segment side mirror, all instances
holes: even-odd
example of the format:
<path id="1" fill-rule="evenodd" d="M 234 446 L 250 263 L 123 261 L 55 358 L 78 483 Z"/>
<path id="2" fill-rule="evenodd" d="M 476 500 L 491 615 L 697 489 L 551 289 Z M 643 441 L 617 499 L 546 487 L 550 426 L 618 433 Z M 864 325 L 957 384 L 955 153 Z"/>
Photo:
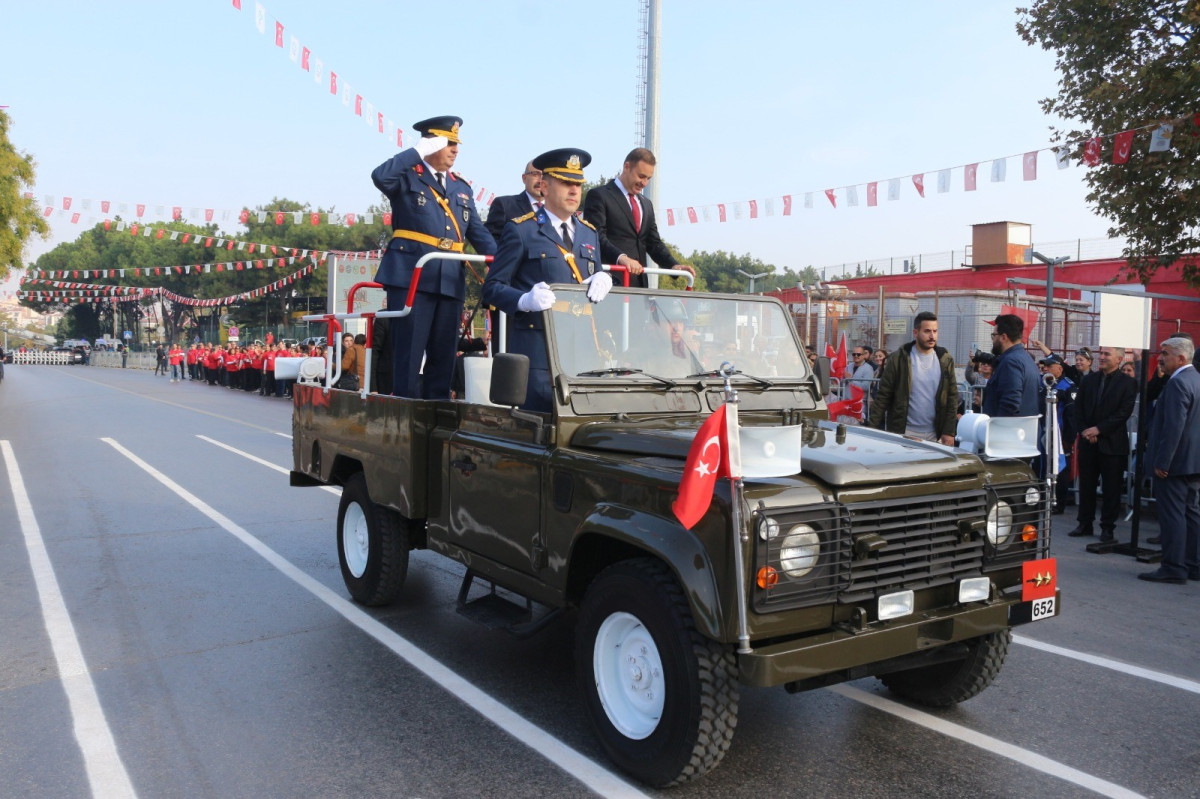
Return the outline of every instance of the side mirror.
<path id="1" fill-rule="evenodd" d="M 822 397 L 827 396 L 830 391 L 830 380 L 831 372 L 830 359 L 826 356 L 821 356 L 817 358 L 815 372 Z"/>
<path id="2" fill-rule="evenodd" d="M 529 375 L 529 359 L 527 355 L 511 353 L 497 353 L 493 359 L 489 399 L 493 404 L 508 407 L 520 406 L 526 399 Z"/>

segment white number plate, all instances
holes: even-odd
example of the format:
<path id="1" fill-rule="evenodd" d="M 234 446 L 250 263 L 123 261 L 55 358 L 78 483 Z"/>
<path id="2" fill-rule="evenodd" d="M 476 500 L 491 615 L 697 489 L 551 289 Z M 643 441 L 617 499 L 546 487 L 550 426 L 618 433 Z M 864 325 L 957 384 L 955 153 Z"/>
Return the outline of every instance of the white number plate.
<path id="1" fill-rule="evenodd" d="M 1040 619 L 1052 617 L 1055 613 L 1055 596 L 1032 601 L 1031 606 L 1031 620 L 1035 621 Z"/>

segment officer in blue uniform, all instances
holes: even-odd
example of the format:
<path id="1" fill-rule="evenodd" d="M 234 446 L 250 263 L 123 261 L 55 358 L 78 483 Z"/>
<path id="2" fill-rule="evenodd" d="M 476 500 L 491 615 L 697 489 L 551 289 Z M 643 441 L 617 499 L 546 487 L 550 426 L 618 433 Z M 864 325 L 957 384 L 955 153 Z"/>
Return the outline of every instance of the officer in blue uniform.
<path id="1" fill-rule="evenodd" d="M 423 134 L 414 147 L 402 151 L 372 171 L 373 184 L 388 197 L 391 205 L 393 233 L 375 279 L 386 287 L 389 310 L 404 308 L 416 261 L 428 253 L 440 251 L 462 253 L 467 240 L 479 254 L 492 255 L 496 250 L 495 241 L 479 219 L 468 182 L 450 170 L 458 155 L 460 118 L 446 115 L 414 123 L 413 128 Z M 423 266 L 410 314 L 392 321 L 391 336 L 393 347 L 393 395 L 413 398 L 442 399 L 449 398 L 465 291 L 465 263 L 433 259 Z M 419 375 L 424 356 L 424 379 Z"/>
<path id="2" fill-rule="evenodd" d="M 573 148 L 563 148 L 544 153 L 533 160 L 533 167 L 543 172 L 545 194 L 543 209 L 509 221 L 504 227 L 496 255 L 483 286 L 483 301 L 508 314 L 507 351 L 527 355 L 530 360 L 529 386 L 524 409 L 550 413 L 553 406 L 542 312 L 555 308 L 556 298 L 549 284 L 564 283 L 588 284 L 587 296 L 593 303 L 603 300 L 612 285 L 612 278 L 600 268 L 600 244 L 596 229 L 576 214 L 582 197 L 583 169 L 592 159 L 587 152 Z"/>

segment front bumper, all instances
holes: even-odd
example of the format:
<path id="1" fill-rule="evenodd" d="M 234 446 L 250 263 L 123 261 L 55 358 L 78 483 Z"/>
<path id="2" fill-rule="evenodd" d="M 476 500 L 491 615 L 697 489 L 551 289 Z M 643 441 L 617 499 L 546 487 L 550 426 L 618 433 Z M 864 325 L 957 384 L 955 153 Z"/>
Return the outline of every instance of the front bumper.
<path id="1" fill-rule="evenodd" d="M 961 609 L 952 608 L 924 611 L 896 621 L 869 624 L 862 630 L 837 629 L 807 637 L 753 649 L 751 653 L 738 655 L 742 683 L 753 686 L 769 687 L 815 679 L 838 672 L 862 672 L 862 667 L 1007 629 L 1018 623 L 1015 619 L 1029 616 L 1020 612 L 1021 606 L 1030 604 L 1015 596 Z M 1061 612 L 1061 593 L 1055 590 L 1055 616 Z"/>

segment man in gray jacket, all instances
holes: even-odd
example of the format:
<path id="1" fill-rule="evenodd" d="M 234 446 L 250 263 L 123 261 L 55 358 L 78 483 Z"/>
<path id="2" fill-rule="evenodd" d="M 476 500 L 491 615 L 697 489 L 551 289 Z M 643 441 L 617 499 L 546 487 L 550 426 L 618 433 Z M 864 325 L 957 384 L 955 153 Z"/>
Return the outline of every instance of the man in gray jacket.
<path id="1" fill-rule="evenodd" d="M 924 310 L 915 317 L 913 331 L 914 339 L 889 355 L 881 372 L 877 393 L 871 406 L 868 425 L 874 428 L 953 446 L 957 422 L 957 386 L 953 358 L 946 349 L 937 346 L 938 324 L 936 315 Z"/>

